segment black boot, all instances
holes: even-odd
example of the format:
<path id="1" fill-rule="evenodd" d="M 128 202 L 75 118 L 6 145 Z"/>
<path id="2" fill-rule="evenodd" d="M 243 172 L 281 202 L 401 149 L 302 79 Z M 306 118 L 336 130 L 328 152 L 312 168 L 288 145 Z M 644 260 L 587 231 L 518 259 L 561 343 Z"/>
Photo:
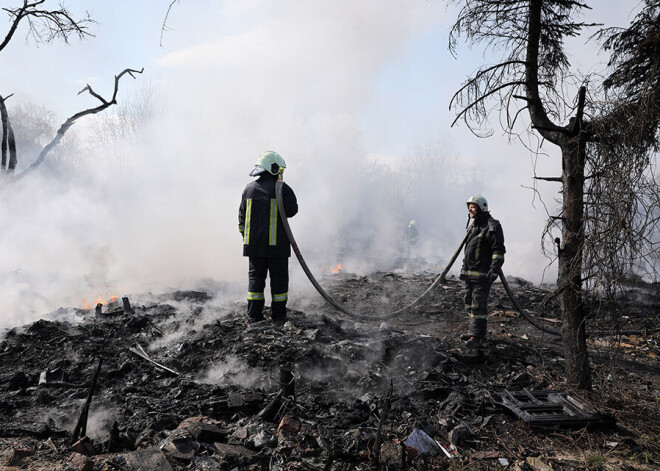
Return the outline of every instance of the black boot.
<path id="1" fill-rule="evenodd" d="M 271 317 L 273 322 L 277 324 L 283 325 L 287 320 L 287 316 L 286 301 L 282 302 L 273 302 L 271 305 Z"/>
<path id="2" fill-rule="evenodd" d="M 475 337 L 470 337 L 470 338 L 466 343 L 466 347 L 470 349 L 477 349 L 482 347 L 482 339 Z"/>
<path id="3" fill-rule="evenodd" d="M 248 306 L 247 310 L 248 316 L 248 321 L 251 323 L 258 322 L 264 319 L 263 312 L 264 304 L 265 304 L 264 300 L 248 300 Z"/>

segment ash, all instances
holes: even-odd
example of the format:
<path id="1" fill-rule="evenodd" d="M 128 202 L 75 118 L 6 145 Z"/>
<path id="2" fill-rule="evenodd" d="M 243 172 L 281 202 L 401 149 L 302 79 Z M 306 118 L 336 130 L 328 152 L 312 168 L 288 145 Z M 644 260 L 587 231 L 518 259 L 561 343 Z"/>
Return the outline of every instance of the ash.
<path id="1" fill-rule="evenodd" d="M 134 305 L 126 312 L 120 304 L 106 305 L 98 315 L 95 310 L 63 309 L 71 320 L 44 320 L 6 332 L 0 346 L 0 469 L 80 470 L 267 470 L 452 469 L 547 469 L 594 469 L 594 456 L 609 466 L 625 463 L 626 469 L 654 469 L 660 458 L 660 387 L 658 333 L 652 329 L 657 304 L 640 299 L 639 289 L 622 304 L 617 319 L 637 333 L 602 332 L 589 338 L 595 388 L 581 397 L 616 419 L 616 426 L 576 429 L 530 427 L 493 401 L 491 393 L 507 390 L 564 390 L 562 347 L 559 339 L 538 331 L 518 316 L 500 284 L 494 285 L 490 298 L 489 337 L 484 349 L 470 352 L 457 337 L 466 329 L 461 282 L 450 279 L 414 311 L 382 322 L 362 323 L 343 317 L 319 299 L 308 301 L 303 310 L 290 310 L 286 324 L 246 323 L 244 304 L 226 302 L 201 291 L 176 291 Z M 379 273 L 361 277 L 343 272 L 323 280 L 334 297 L 353 309 L 375 314 L 396 310 L 416 298 L 434 279 L 432 274 Z M 559 308 L 546 291 L 519 279 L 510 279 L 516 295 L 532 317 L 554 329 L 560 329 Z M 73 437 L 100 359 L 102 364 L 81 437 Z M 601 319 L 594 315 L 589 330 L 597 331 Z"/>

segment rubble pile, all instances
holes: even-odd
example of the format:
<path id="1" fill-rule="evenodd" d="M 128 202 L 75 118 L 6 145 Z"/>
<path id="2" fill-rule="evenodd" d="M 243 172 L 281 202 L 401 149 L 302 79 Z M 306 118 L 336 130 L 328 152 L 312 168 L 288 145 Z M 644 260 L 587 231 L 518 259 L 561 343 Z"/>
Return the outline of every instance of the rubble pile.
<path id="1" fill-rule="evenodd" d="M 117 302 L 90 310 L 66 309 L 66 320 L 55 316 L 6 332 L 0 343 L 0 469 L 70 470 L 266 470 L 453 469 L 605 469 L 625 462 L 626 469 L 657 469 L 660 452 L 658 334 L 591 339 L 595 390 L 582 396 L 564 392 L 562 347 L 560 340 L 534 329 L 516 314 L 501 285 L 493 286 L 488 342 L 483 350 L 467 351 L 457 337 L 466 327 L 460 282 L 450 279 L 414 311 L 383 322 L 363 323 L 340 316 L 320 300 L 291 312 L 284 326 L 265 321 L 248 325 L 243 305 L 224 302 L 200 291 L 180 291 L 157 296 L 144 303 Z M 434 276 L 381 273 L 363 277 L 342 273 L 325 280 L 335 298 L 365 312 L 387 312 L 406 304 L 426 288 Z M 505 398 L 555 401 L 548 410 L 560 409 L 559 401 L 578 405 L 599 420 L 581 423 L 573 414 L 570 428 L 547 419 L 540 429 L 501 405 Z M 524 307 L 538 320 L 558 329 L 558 308 L 547 292 L 518 279 L 510 282 Z M 656 308 L 647 306 L 636 310 L 643 325 Z M 636 348 L 617 348 L 621 342 Z"/>

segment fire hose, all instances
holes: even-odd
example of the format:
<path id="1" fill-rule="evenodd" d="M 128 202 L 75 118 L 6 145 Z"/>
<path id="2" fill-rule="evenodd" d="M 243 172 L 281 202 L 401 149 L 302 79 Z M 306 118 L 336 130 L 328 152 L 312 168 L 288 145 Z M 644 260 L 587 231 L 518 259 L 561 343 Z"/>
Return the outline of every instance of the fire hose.
<path id="1" fill-rule="evenodd" d="M 456 251 L 454 253 L 442 273 L 436 277 L 432 284 L 419 296 L 409 304 L 395 311 L 389 313 L 378 315 L 368 315 L 357 313 L 348 309 L 337 302 L 321 287 L 309 268 L 298 246 L 287 219 L 282 196 L 282 188 L 283 182 L 279 179 L 276 183 L 276 200 L 283 226 L 288 237 L 292 248 L 302 268 L 309 280 L 323 298 L 336 309 L 354 319 L 366 321 L 373 321 L 390 319 L 408 311 L 419 304 L 426 296 L 436 289 L 439 284 L 446 282 L 445 277 L 454 263 L 467 240 L 469 232 L 467 232 Z M 514 305 L 521 315 L 535 327 L 545 332 L 559 337 L 561 332 L 547 328 L 536 322 L 529 316 L 519 304 L 515 298 L 501 269 L 498 269 L 498 275 L 508 295 L 511 299 Z"/>

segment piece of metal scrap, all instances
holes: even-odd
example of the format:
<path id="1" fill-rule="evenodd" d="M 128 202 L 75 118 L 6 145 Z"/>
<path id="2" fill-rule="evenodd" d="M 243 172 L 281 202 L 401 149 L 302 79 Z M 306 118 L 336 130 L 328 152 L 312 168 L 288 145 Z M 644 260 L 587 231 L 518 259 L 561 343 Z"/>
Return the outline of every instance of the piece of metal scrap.
<path id="1" fill-rule="evenodd" d="M 605 425 L 613 425 L 616 421 L 611 415 L 603 413 L 592 405 L 565 392 L 553 390 L 529 391 L 525 389 L 519 391 L 506 391 L 489 394 L 495 403 L 513 412 L 526 423 L 532 426 L 582 426 L 594 424 Z"/>

